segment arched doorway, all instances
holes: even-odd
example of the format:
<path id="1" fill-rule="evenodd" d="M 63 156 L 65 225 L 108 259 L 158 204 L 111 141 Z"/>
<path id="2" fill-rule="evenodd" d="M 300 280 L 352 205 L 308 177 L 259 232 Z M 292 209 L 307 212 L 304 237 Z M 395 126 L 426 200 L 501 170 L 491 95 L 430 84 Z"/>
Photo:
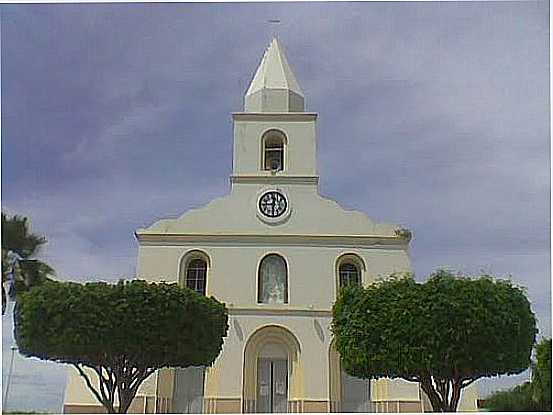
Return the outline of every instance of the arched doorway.
<path id="1" fill-rule="evenodd" d="M 277 342 L 272 342 L 264 345 L 259 354 L 257 365 L 257 382 L 256 411 L 264 413 L 280 413 L 287 412 L 288 392 L 288 353 L 281 343 Z"/>
<path id="2" fill-rule="evenodd" d="M 270 413 L 282 413 L 289 412 L 289 401 L 297 395 L 298 385 L 297 376 L 300 351 L 299 343 L 293 334 L 284 327 L 276 326 L 266 326 L 259 329 L 251 335 L 246 345 L 244 352 L 243 400 L 242 404 L 243 412 Z"/>
<path id="3" fill-rule="evenodd" d="M 373 406 L 371 402 L 371 395 L 370 380 L 357 378 L 348 374 L 342 370 L 339 353 L 335 348 L 333 339 L 329 349 L 329 384 L 330 412 L 345 412 L 349 413 L 362 412 L 373 412 Z"/>

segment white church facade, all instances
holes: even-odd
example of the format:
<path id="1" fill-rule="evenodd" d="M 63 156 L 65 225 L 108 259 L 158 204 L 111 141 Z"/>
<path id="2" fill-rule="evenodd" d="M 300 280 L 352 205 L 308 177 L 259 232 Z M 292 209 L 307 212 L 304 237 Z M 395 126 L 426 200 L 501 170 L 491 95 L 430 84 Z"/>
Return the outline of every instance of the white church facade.
<path id="1" fill-rule="evenodd" d="M 230 193 L 202 208 L 189 211 L 177 219 L 162 220 L 135 233 L 139 244 L 137 277 L 152 281 L 175 281 L 226 303 L 229 313 L 229 330 L 220 355 L 210 368 L 164 369 L 149 378 L 140 389 L 129 411 L 137 413 L 370 412 L 422 412 L 431 409 L 418 384 L 399 380 L 360 380 L 343 373 L 338 355 L 333 346 L 331 329 L 331 309 L 340 288 L 345 284 L 371 284 L 376 278 L 410 270 L 409 239 L 397 232 L 398 226 L 373 222 L 363 213 L 345 210 L 336 203 L 319 195 L 316 155 L 316 113 L 305 111 L 304 95 L 290 67 L 279 41 L 274 39 L 265 53 L 245 97 L 244 112 L 233 113 L 234 129 L 233 168 Z M 103 412 L 77 373 L 72 371 L 66 389 L 64 413 Z M 465 391 L 460 410 L 475 410 L 475 388 Z"/>

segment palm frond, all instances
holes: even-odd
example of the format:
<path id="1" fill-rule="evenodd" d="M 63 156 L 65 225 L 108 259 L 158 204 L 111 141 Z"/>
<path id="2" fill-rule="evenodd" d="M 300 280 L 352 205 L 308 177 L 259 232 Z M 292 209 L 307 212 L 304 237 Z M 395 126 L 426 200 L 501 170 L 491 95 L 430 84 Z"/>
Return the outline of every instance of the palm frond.
<path id="1" fill-rule="evenodd" d="M 3 212 L 1 216 L 2 236 L 2 250 L 10 250 L 15 252 L 24 258 L 29 258 L 37 254 L 40 247 L 47 242 L 46 238 L 43 236 L 31 233 L 28 218 L 18 215 L 14 215 L 10 217 Z"/>

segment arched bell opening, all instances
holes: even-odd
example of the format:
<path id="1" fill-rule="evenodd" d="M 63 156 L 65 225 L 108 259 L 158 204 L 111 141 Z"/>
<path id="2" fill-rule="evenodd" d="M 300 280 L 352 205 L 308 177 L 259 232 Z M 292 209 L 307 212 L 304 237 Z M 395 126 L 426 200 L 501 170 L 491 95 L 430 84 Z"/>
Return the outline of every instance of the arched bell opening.
<path id="1" fill-rule="evenodd" d="M 285 134 L 281 131 L 272 129 L 263 134 L 261 142 L 262 142 L 262 157 L 261 162 L 262 166 L 262 170 L 275 172 L 285 170 L 285 156 L 287 139 Z"/>

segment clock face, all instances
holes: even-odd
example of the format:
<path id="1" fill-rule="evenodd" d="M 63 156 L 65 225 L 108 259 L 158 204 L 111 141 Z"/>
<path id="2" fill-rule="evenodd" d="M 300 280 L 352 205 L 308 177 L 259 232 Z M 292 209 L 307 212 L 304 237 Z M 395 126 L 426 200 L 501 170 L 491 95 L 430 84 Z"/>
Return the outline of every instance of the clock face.
<path id="1" fill-rule="evenodd" d="M 275 191 L 270 191 L 263 194 L 259 200 L 259 209 L 261 213 L 267 217 L 271 218 L 275 218 L 279 217 L 285 213 L 287 209 L 287 201 L 284 195 L 279 192 Z"/>

